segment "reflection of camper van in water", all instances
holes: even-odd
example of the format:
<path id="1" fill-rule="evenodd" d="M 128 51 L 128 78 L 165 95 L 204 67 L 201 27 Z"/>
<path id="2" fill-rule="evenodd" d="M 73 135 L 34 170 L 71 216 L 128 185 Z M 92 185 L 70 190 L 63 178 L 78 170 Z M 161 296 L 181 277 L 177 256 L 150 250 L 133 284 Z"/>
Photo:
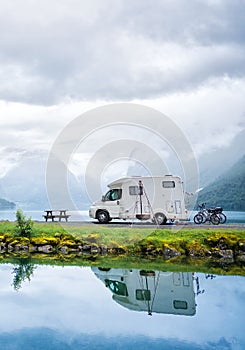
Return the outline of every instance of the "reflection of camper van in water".
<path id="1" fill-rule="evenodd" d="M 192 273 L 188 272 L 164 272 L 156 271 L 134 270 L 114 269 L 92 268 L 93 271 L 98 278 L 110 289 L 113 294 L 113 299 L 119 304 L 129 309 L 137 311 L 147 311 L 150 316 L 153 312 L 180 315 L 187 315 L 191 316 L 195 314 L 196 309 L 195 304 L 195 296 Z"/>
<path id="2" fill-rule="evenodd" d="M 106 223 L 113 219 L 132 219 L 136 218 L 140 220 L 145 220 L 150 219 L 160 225 L 165 223 L 169 220 L 187 220 L 187 212 L 185 208 L 183 185 L 181 180 L 178 176 L 166 175 L 165 176 L 149 177 L 130 177 L 122 178 L 113 182 L 108 185 L 109 191 L 103 196 L 101 200 L 96 201 L 91 207 L 89 211 L 90 217 L 96 219 L 101 223 Z"/>

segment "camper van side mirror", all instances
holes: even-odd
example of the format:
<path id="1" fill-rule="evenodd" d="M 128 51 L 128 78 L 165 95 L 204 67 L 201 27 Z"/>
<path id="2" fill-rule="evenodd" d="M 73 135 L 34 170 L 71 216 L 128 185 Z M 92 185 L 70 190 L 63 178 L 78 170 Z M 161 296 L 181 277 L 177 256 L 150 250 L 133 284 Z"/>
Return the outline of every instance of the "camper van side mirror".
<path id="1" fill-rule="evenodd" d="M 106 200 L 106 199 L 105 195 L 102 195 L 102 202 L 105 202 Z"/>

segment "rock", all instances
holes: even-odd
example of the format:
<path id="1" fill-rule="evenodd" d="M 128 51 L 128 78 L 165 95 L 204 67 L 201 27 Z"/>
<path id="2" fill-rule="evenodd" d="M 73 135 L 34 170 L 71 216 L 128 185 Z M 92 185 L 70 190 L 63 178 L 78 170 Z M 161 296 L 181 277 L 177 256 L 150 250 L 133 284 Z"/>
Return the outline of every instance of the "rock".
<path id="1" fill-rule="evenodd" d="M 37 250 L 39 251 L 37 252 L 48 253 L 52 253 L 54 250 L 53 246 L 49 245 L 44 245 L 42 246 L 38 246 Z"/>
<path id="2" fill-rule="evenodd" d="M 228 259 L 232 259 L 234 258 L 233 253 L 234 252 L 230 249 L 225 249 L 227 250 L 218 250 L 212 251 L 212 256 L 218 258 Z"/>
<path id="3" fill-rule="evenodd" d="M 112 254 L 116 254 L 117 252 L 116 248 L 117 249 L 118 248 L 113 247 L 109 247 L 108 249 L 108 253 Z"/>
<path id="4" fill-rule="evenodd" d="M 180 256 L 181 254 L 181 253 L 175 250 L 168 247 L 164 247 L 164 251 L 163 251 L 165 258 L 168 257 L 173 257 Z"/>
<path id="5" fill-rule="evenodd" d="M 237 257 L 236 256 L 236 261 L 245 263 L 245 253 L 243 251 L 239 251 Z"/>
<path id="6" fill-rule="evenodd" d="M 106 246 L 101 246 L 101 254 L 103 255 L 107 255 L 108 251 L 108 247 Z"/>
<path id="7" fill-rule="evenodd" d="M 192 257 L 203 257 L 208 256 L 210 255 L 210 251 L 207 251 L 209 250 L 203 248 L 199 248 L 191 247 L 188 252 L 188 254 Z"/>
<path id="8" fill-rule="evenodd" d="M 3 243 L 3 241 L 0 245 L 0 252 L 6 250 L 6 243 Z"/>
<path id="9" fill-rule="evenodd" d="M 91 250 L 91 246 L 86 244 L 85 243 L 82 247 L 82 250 L 86 252 Z"/>
<path id="10" fill-rule="evenodd" d="M 14 250 L 14 245 L 13 247 L 10 243 L 8 246 L 8 251 L 11 252 Z"/>
<path id="11" fill-rule="evenodd" d="M 220 239 L 217 244 L 216 247 L 220 249 L 221 250 L 227 250 L 228 247 L 227 246 L 226 241 L 225 243 L 224 239 Z"/>
<path id="12" fill-rule="evenodd" d="M 59 249 L 60 252 L 64 254 L 68 253 L 68 247 L 66 246 L 61 246 Z"/>
<path id="13" fill-rule="evenodd" d="M 24 251 L 28 252 L 28 246 L 24 245 L 26 246 L 20 245 L 15 245 L 14 248 L 15 251 Z"/>
<path id="14" fill-rule="evenodd" d="M 38 249 L 38 247 L 34 245 L 29 245 L 29 252 L 36 252 Z"/>
<path id="15" fill-rule="evenodd" d="M 74 253 L 79 252 L 79 248 L 78 247 L 76 248 L 68 248 L 69 252 L 70 253 Z"/>
<path id="16" fill-rule="evenodd" d="M 90 249 L 91 253 L 98 254 L 100 252 L 100 248 L 97 246 L 91 246 L 91 251 Z"/>

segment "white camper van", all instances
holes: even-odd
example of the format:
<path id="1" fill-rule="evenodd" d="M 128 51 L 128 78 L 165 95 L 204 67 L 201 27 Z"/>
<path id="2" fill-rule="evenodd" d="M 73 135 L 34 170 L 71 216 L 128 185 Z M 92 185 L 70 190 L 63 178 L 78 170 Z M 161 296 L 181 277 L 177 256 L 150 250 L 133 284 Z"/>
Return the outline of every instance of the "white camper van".
<path id="1" fill-rule="evenodd" d="M 165 176 L 145 177 L 127 177 L 116 180 L 108 185 L 109 190 L 106 194 L 102 196 L 102 199 L 97 201 L 90 207 L 89 214 L 91 218 L 96 219 L 101 223 L 107 223 L 113 219 L 128 219 L 151 220 L 160 225 L 164 224 L 168 221 L 181 220 L 187 220 L 187 211 L 185 207 L 184 198 L 183 184 L 179 176 L 166 175 Z"/>

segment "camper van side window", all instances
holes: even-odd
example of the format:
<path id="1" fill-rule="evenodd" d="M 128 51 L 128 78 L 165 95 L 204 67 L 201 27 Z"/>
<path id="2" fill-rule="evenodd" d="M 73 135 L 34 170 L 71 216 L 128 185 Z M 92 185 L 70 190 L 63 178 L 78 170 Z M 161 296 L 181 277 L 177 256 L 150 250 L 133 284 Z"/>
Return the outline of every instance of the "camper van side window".
<path id="1" fill-rule="evenodd" d="M 188 307 L 188 305 L 186 301 L 178 300 L 174 300 L 173 303 L 174 308 L 177 309 L 187 309 Z"/>
<path id="2" fill-rule="evenodd" d="M 129 186 L 129 194 L 132 195 L 138 195 L 139 193 L 139 186 Z"/>
<path id="3" fill-rule="evenodd" d="M 175 188 L 175 182 L 173 181 L 163 181 L 162 184 L 163 188 Z"/>
<path id="4" fill-rule="evenodd" d="M 114 189 L 109 191 L 108 191 L 105 196 L 105 199 L 108 201 L 113 201 L 121 199 L 122 195 L 122 189 Z"/>

